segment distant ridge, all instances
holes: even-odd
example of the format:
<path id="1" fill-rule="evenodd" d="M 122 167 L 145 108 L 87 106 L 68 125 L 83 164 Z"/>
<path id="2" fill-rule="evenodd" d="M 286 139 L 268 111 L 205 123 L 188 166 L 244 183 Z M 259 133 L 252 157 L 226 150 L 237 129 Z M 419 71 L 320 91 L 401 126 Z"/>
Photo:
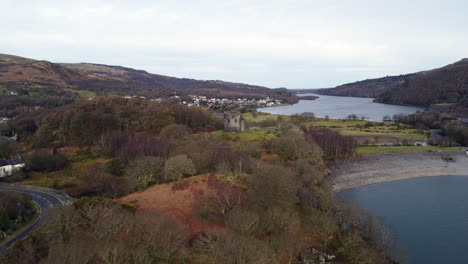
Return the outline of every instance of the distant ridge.
<path id="1" fill-rule="evenodd" d="M 367 97 L 376 98 L 376 102 L 395 104 L 427 106 L 442 103 L 457 103 L 468 96 L 468 59 L 466 58 L 459 61 L 441 68 L 409 74 L 372 79 L 341 85 L 334 88 L 315 90 L 316 93 L 328 95 Z"/>
<path id="2" fill-rule="evenodd" d="M 219 97 L 240 97 L 263 98 L 268 96 L 290 102 L 298 101 L 294 93 L 286 89 L 271 89 L 260 86 L 214 80 L 199 80 L 184 78 L 178 78 L 149 73 L 143 70 L 139 70 L 118 66 L 111 66 L 102 64 L 84 63 L 55 63 L 30 59 L 6 54 L 0 54 L 0 85 L 13 88 L 24 87 L 30 88 L 53 87 L 60 89 L 72 89 L 92 91 L 98 94 L 109 94 L 140 95 L 153 97 L 160 96 L 167 96 L 173 94 L 183 95 L 192 94 Z"/>

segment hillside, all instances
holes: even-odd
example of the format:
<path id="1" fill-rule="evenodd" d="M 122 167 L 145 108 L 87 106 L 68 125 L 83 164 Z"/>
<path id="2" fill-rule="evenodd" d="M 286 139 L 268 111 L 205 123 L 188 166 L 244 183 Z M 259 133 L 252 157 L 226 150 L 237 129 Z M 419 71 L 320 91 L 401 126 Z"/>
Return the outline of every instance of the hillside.
<path id="1" fill-rule="evenodd" d="M 392 76 L 388 76 L 380 78 L 374 79 L 369 79 L 352 83 L 346 84 L 341 85 L 334 88 L 323 89 L 319 89 L 314 92 L 325 95 L 344 96 L 367 97 L 375 98 L 379 96 L 383 93 L 395 87 L 399 84 L 403 83 L 406 79 L 412 76 L 414 74 L 406 74 L 408 75 Z"/>
<path id="2" fill-rule="evenodd" d="M 373 97 L 378 102 L 394 104 L 428 106 L 433 104 L 446 103 L 458 103 L 466 97 L 468 93 L 468 59 L 462 59 L 462 60 L 444 67 L 432 70 L 397 76 L 389 76 L 375 79 L 371 79 L 343 85 L 328 89 L 320 89 L 315 92 L 326 95 L 354 96 L 361 97 Z"/>
<path id="3" fill-rule="evenodd" d="M 264 98 L 268 96 L 294 102 L 296 97 L 290 92 L 285 89 L 271 89 L 259 86 L 215 80 L 198 80 L 183 78 L 178 78 L 149 73 L 145 71 L 122 67 L 87 63 L 72 64 L 68 63 L 53 63 L 46 61 L 39 61 L 10 55 L 0 54 L 0 85 L 9 89 L 28 88 L 37 88 L 52 87 L 90 91 L 99 94 L 141 95 L 152 97 L 167 96 L 173 94 L 185 95 L 189 94 L 204 95 L 216 97 L 249 97 Z"/>
<path id="4" fill-rule="evenodd" d="M 458 103 L 468 95 L 468 59 L 464 59 L 460 61 L 438 69 L 418 73 L 408 78 L 402 83 L 380 95 L 377 99 L 378 102 L 387 103 L 400 104 L 429 105 L 443 103 Z"/>

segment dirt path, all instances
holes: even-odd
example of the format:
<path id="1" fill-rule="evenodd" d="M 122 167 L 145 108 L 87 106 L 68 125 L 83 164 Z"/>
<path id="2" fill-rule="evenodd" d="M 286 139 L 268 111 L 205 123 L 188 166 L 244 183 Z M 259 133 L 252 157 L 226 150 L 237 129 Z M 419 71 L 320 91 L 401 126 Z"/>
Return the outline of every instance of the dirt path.
<path id="1" fill-rule="evenodd" d="M 330 165 L 332 171 L 330 178 L 334 185 L 334 190 L 338 192 L 343 190 L 370 184 L 413 178 L 432 176 L 468 175 L 468 157 L 461 151 L 459 152 L 438 152 L 416 153 L 400 153 L 378 154 L 361 157 L 337 161 Z M 454 158 L 455 162 L 447 162 L 443 160 L 443 156 L 449 156 Z"/>

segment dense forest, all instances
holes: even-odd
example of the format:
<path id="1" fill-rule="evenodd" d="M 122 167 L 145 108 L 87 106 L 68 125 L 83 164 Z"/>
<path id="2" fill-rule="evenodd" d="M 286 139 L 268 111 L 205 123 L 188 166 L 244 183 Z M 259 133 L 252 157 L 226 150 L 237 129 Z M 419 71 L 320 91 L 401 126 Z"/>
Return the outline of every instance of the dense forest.
<path id="1" fill-rule="evenodd" d="M 279 263 L 311 263 L 323 259 L 330 263 L 394 263 L 387 256 L 394 242 L 381 221 L 364 212 L 335 200 L 332 187 L 326 176 L 326 160 L 354 155 L 356 145 L 353 139 L 328 130 L 307 128 L 302 124 L 313 117 L 297 116 L 287 120 L 279 119 L 253 125 L 272 126 L 272 136 L 252 139 L 241 138 L 237 133 L 212 133 L 222 128 L 222 120 L 210 111 L 178 104 L 158 103 L 138 98 L 103 97 L 93 100 L 79 100 L 67 105 L 51 109 L 42 109 L 11 119 L 1 133 L 19 135 L 27 165 L 23 174 L 10 177 L 15 181 L 44 184 L 66 192 L 79 199 L 70 207 L 58 209 L 50 214 L 45 226 L 33 235 L 17 244 L 3 260 L 6 263 Z M 128 195 L 166 185 L 170 186 L 169 199 L 178 197 L 178 193 L 189 190 L 193 184 L 206 184 L 205 190 L 194 190 L 192 212 L 181 217 L 160 211 L 152 212 L 141 210 L 132 203 L 120 202 Z M 187 222 L 200 222 L 203 229 L 194 231 Z"/>

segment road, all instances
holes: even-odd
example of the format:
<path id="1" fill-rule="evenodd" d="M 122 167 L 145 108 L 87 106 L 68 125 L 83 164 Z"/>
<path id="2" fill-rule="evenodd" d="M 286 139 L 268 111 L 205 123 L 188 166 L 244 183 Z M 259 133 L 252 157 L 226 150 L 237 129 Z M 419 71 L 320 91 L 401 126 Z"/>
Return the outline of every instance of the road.
<path id="1" fill-rule="evenodd" d="M 45 212 L 55 207 L 64 206 L 71 204 L 74 200 L 72 198 L 65 194 L 56 190 L 40 187 L 24 185 L 19 185 L 3 183 L 0 183 L 0 192 L 6 192 L 26 194 L 30 195 L 34 203 L 38 206 L 39 210 L 38 216 L 33 223 L 19 233 L 0 244 L 0 255 L 4 254 L 8 248 L 10 248 L 13 243 L 26 237 L 32 232 L 38 229 L 42 223 L 41 219 L 44 216 Z"/>

